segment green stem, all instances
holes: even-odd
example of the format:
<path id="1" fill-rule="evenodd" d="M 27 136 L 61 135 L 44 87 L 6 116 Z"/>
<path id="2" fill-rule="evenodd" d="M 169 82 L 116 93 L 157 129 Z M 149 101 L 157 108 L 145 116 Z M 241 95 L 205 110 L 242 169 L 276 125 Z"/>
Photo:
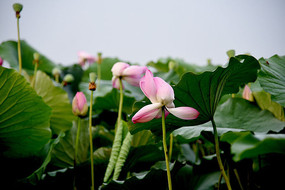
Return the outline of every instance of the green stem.
<path id="1" fill-rule="evenodd" d="M 216 125 L 213 119 L 211 120 L 214 132 L 215 147 L 216 151 L 217 160 L 220 168 L 221 173 L 225 180 L 228 190 L 231 190 L 232 189 L 230 183 L 230 182 L 225 172 L 221 158 L 220 154 L 219 143 L 218 135 Z"/>
<path id="2" fill-rule="evenodd" d="M 32 82 L 32 87 L 34 88 L 35 87 L 36 77 L 37 73 L 38 63 L 36 62 L 35 61 L 34 74 Z"/>
<path id="3" fill-rule="evenodd" d="M 173 149 L 173 135 L 171 132 L 170 136 L 170 140 L 169 151 L 169 161 L 171 162 L 172 153 Z"/>
<path id="4" fill-rule="evenodd" d="M 101 77 L 101 64 L 97 64 L 97 90 L 99 90 Z"/>
<path id="5" fill-rule="evenodd" d="M 77 159 L 78 150 L 78 146 L 80 135 L 81 120 L 79 116 L 78 118 L 78 123 L 77 128 L 78 126 L 77 130 L 76 141 L 75 148 L 74 163 L 74 167 L 76 167 Z"/>
<path id="6" fill-rule="evenodd" d="M 21 75 L 22 69 L 22 61 L 21 52 L 20 37 L 19 21 L 19 17 L 17 17 L 17 28 L 18 42 L 18 53 L 19 67 L 19 72 Z"/>
<path id="7" fill-rule="evenodd" d="M 123 89 L 122 82 L 121 78 L 119 78 L 120 88 L 120 95 L 119 108 L 118 112 L 117 125 L 115 128 L 115 132 L 117 131 L 117 127 L 120 125 L 122 114 L 123 100 Z"/>
<path id="8" fill-rule="evenodd" d="M 93 96 L 93 91 L 91 91 L 90 102 L 89 118 L 89 129 L 90 145 L 90 151 L 91 167 L 91 179 L 92 183 L 91 190 L 94 190 L 94 170 L 93 155 L 93 147 L 92 132 L 92 112 Z"/>
<path id="9" fill-rule="evenodd" d="M 59 74 L 56 74 L 55 76 L 55 80 L 58 84 L 59 82 Z"/>
<path id="10" fill-rule="evenodd" d="M 165 158 L 166 166 L 167 170 L 168 186 L 169 190 L 173 190 L 172 189 L 171 175 L 170 172 L 169 161 L 167 151 L 166 135 L 165 119 L 165 114 L 164 107 L 162 107 L 162 125 L 163 141 L 163 146 Z"/>

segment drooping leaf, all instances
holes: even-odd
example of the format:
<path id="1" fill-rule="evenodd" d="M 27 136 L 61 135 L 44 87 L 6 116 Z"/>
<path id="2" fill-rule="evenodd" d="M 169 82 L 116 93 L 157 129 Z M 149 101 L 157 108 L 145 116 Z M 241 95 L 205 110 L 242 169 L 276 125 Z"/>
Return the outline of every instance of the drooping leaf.
<path id="1" fill-rule="evenodd" d="M 225 134 L 221 137 L 221 141 L 231 142 L 231 153 L 235 156 L 232 158 L 236 161 L 239 161 L 246 158 L 253 158 L 263 154 L 274 153 L 285 154 L 285 135 L 283 134 L 253 134 L 249 132 L 245 132 L 247 133 L 239 133 L 234 136 L 230 133 L 229 134 Z M 234 137 L 236 139 L 231 139 Z"/>
<path id="2" fill-rule="evenodd" d="M 10 64 L 11 67 L 18 69 L 18 57 L 17 42 L 15 41 L 4 41 L 0 46 L 0 57 L 1 57 Z M 21 47 L 22 63 L 22 67 L 30 74 L 32 74 L 34 69 L 33 61 L 34 59 L 33 54 L 37 52 L 39 53 L 38 51 L 29 45 L 26 41 L 22 40 L 21 41 Z M 55 64 L 50 60 L 46 57 L 44 55 L 40 54 L 38 70 L 41 70 L 47 73 L 51 74 L 52 70 L 55 66 Z"/>
<path id="3" fill-rule="evenodd" d="M 258 92 L 254 92 L 252 93 L 254 98 L 258 105 L 262 110 L 267 110 L 271 112 L 275 117 L 282 121 L 285 121 L 284 115 L 284 111 L 282 106 L 279 104 L 271 100 L 271 94 L 268 93 L 264 91 L 260 91 Z"/>
<path id="4" fill-rule="evenodd" d="M 1 155 L 17 157 L 34 155 L 38 151 L 48 142 L 51 137 L 51 132 L 49 124 L 51 113 L 51 108 L 45 104 L 41 97 L 36 94 L 36 93 L 21 75 L 13 69 L 7 69 L 0 66 L 0 92 L 1 96 L 0 105 L 0 133 Z"/>
<path id="5" fill-rule="evenodd" d="M 66 135 L 62 132 L 61 132 L 56 139 L 49 140 L 51 141 L 45 146 L 43 151 L 46 152 L 46 157 L 43 162 L 41 166 L 34 172 L 25 179 L 25 181 L 27 181 L 32 184 L 35 185 L 42 179 L 43 175 L 48 164 L 50 163 L 52 155 L 52 151 L 56 144 L 58 144 L 61 138 L 65 136 Z"/>
<path id="6" fill-rule="evenodd" d="M 41 71 L 38 71 L 36 76 L 35 89 L 38 95 L 42 97 L 45 103 L 51 107 L 52 109 L 52 113 L 50 123 L 53 133 L 59 134 L 61 131 L 65 131 L 69 130 L 72 126 L 72 122 L 75 118 L 72 112 L 71 104 L 70 104 L 67 93 L 59 87 L 57 87 L 54 85 L 52 80 L 46 74 Z"/>
<path id="7" fill-rule="evenodd" d="M 78 123 L 74 122 L 72 127 L 68 132 L 67 130 L 66 134 L 54 148 L 52 152 L 52 161 L 54 165 L 61 167 L 66 167 L 73 166 L 74 162 L 75 150 L 75 144 L 77 132 Z M 88 127 L 89 125 L 88 120 L 81 119 L 80 121 L 81 123 L 78 152 L 77 163 L 79 164 L 84 162 L 87 161 L 88 157 L 89 145 L 89 136 Z"/>
<path id="8" fill-rule="evenodd" d="M 178 85 L 174 86 L 175 98 L 174 102 L 176 107 L 185 106 L 192 107 L 198 110 L 200 114 L 198 118 L 194 120 L 182 120 L 170 114 L 166 119 L 167 127 L 171 130 L 175 129 L 181 126 L 187 126 L 196 125 L 208 122 L 213 118 L 215 111 L 222 96 L 226 94 L 235 93 L 239 92 L 239 87 L 249 82 L 255 81 L 257 77 L 257 71 L 260 67 L 258 61 L 254 57 L 246 55 L 239 55 L 230 59 L 229 64 L 226 68 L 219 67 L 213 72 L 205 72 L 199 75 L 188 73 L 184 74 Z M 132 124 L 130 131 L 133 134 L 141 130 L 149 129 L 154 130 L 159 129 L 161 125 L 161 121 L 158 119 L 153 119 L 151 122 Z M 142 108 L 140 107 L 146 104 L 141 103 L 137 108 Z M 134 109 L 133 116 L 138 109 Z"/>
<path id="9" fill-rule="evenodd" d="M 285 81 L 285 57 L 281 57 L 277 55 L 275 55 L 267 59 L 262 58 L 258 61 L 261 63 L 261 70 L 259 73 L 259 80 L 260 84 L 266 92 L 270 93 L 272 97 L 272 100 L 280 104 L 284 107 L 285 107 L 285 85 L 284 87 Z"/>

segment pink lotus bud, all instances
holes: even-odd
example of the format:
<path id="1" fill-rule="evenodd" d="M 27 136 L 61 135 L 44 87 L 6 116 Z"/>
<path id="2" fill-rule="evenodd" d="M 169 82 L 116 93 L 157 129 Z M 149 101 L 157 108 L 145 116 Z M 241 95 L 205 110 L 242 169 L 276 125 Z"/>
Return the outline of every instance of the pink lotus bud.
<path id="1" fill-rule="evenodd" d="M 0 66 L 4 65 L 3 64 L 3 60 L 0 56 Z"/>
<path id="2" fill-rule="evenodd" d="M 248 85 L 245 85 L 243 92 L 243 98 L 249 101 L 254 101 L 254 99 L 251 91 Z"/>
<path id="3" fill-rule="evenodd" d="M 88 108 L 87 101 L 85 96 L 83 92 L 77 92 L 72 102 L 72 110 L 75 116 L 85 116 L 87 114 Z"/>

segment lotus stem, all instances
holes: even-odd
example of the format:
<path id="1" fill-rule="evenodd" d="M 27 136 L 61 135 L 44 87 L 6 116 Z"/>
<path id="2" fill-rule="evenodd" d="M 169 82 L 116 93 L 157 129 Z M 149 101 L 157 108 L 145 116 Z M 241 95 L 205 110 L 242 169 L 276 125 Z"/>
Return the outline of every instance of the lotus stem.
<path id="1" fill-rule="evenodd" d="M 221 173 L 225 180 L 228 190 L 232 190 L 229 179 L 225 172 L 221 158 L 220 154 L 219 143 L 218 135 L 216 125 L 213 119 L 211 120 L 214 132 L 215 147 L 216 153 L 218 164 L 220 168 Z"/>
<path id="2" fill-rule="evenodd" d="M 163 141 L 163 146 L 165 158 L 167 173 L 168 185 L 168 189 L 171 190 L 172 190 L 171 174 L 170 171 L 169 162 L 167 150 L 166 135 L 165 118 L 165 114 L 164 107 L 160 108 L 162 109 L 162 125 Z"/>
<path id="3" fill-rule="evenodd" d="M 90 145 L 90 151 L 91 167 L 91 181 L 92 183 L 91 190 L 94 190 L 94 169 L 93 152 L 93 148 L 92 131 L 92 113 L 93 97 L 93 91 L 91 90 L 90 102 L 89 119 L 89 129 Z"/>

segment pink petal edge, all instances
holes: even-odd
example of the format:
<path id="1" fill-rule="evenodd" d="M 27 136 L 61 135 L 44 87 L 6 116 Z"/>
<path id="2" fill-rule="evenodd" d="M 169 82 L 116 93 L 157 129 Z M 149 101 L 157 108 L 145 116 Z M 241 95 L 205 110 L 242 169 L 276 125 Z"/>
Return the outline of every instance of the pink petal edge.
<path id="1" fill-rule="evenodd" d="M 158 103 L 154 103 L 156 104 L 150 104 L 146 106 L 145 106 L 138 111 L 132 118 L 132 122 L 135 123 L 142 123 L 147 122 L 153 119 L 158 115 L 161 110 L 162 104 Z"/>
<path id="2" fill-rule="evenodd" d="M 191 120 L 196 119 L 199 115 L 200 114 L 196 109 L 189 107 L 182 107 L 172 108 L 168 108 L 166 107 L 169 112 L 175 116 L 181 119 L 187 120 Z"/>

